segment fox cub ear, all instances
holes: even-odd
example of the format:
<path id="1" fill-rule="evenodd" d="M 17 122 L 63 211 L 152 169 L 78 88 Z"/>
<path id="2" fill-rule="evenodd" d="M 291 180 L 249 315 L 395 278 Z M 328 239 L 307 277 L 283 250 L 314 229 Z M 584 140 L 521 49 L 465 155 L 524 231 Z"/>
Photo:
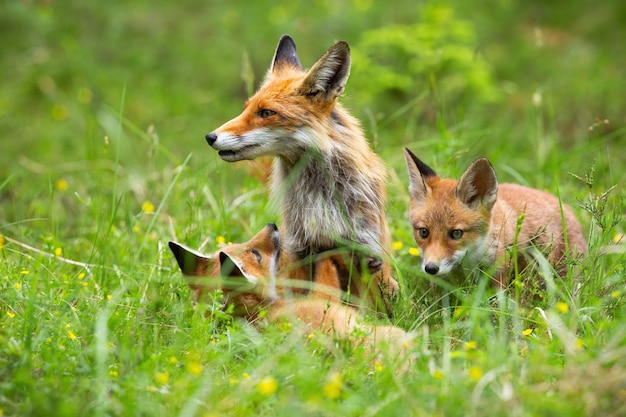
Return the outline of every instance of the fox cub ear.
<path id="1" fill-rule="evenodd" d="M 409 175 L 409 182 L 410 180 L 409 190 L 411 198 L 416 201 L 423 201 L 425 198 L 428 191 L 425 181 L 428 178 L 437 176 L 436 172 L 413 154 L 408 148 L 404 148 L 405 157 Z"/>
<path id="2" fill-rule="evenodd" d="M 350 49 L 348 44 L 344 41 L 338 41 L 330 47 L 326 53 L 317 61 L 307 74 L 300 88 L 300 94 L 316 99 L 320 102 L 329 102 L 335 100 L 343 91 L 349 77 L 351 64 Z"/>
<path id="3" fill-rule="evenodd" d="M 288 35 L 283 35 L 280 39 L 276 49 L 272 63 L 271 72 L 277 72 L 286 65 L 300 69 L 302 68 L 296 49 L 296 46 L 292 38 Z"/>
<path id="4" fill-rule="evenodd" d="M 207 276 L 210 272 L 214 263 L 214 258 L 212 257 L 206 256 L 196 251 L 176 242 L 170 241 L 169 244 L 170 249 L 175 257 L 183 275 L 192 276 Z"/>
<path id="5" fill-rule="evenodd" d="M 464 204 L 473 209 L 477 208 L 481 205 L 490 210 L 496 202 L 498 186 L 498 183 L 495 171 L 487 158 L 479 158 L 472 163 L 465 172 L 460 179 L 456 189 L 456 195 Z"/>

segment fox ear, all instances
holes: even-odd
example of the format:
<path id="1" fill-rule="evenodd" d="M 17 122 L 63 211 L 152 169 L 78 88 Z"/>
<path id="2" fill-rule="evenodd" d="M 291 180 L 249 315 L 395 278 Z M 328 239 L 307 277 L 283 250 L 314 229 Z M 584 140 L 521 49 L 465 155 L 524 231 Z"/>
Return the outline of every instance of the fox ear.
<path id="1" fill-rule="evenodd" d="M 223 277 L 232 277 L 245 276 L 244 272 L 239 266 L 237 261 L 233 257 L 222 251 L 219 253 L 220 271 L 220 275 Z"/>
<path id="2" fill-rule="evenodd" d="M 489 210 L 494 206 L 497 197 L 498 183 L 495 171 L 487 158 L 479 158 L 472 163 L 461 177 L 456 189 L 456 194 L 460 201 L 469 207 L 475 209 L 482 205 Z"/>
<path id="3" fill-rule="evenodd" d="M 349 76 L 351 63 L 350 49 L 348 43 L 344 41 L 338 41 L 330 47 L 326 53 L 317 61 L 307 74 L 305 79 L 302 84 L 300 90 L 301 94 L 315 99 L 321 102 L 325 101 L 328 102 L 334 100 L 343 92 Z"/>
<path id="4" fill-rule="evenodd" d="M 428 191 L 425 181 L 428 178 L 435 177 L 437 176 L 436 172 L 413 154 L 408 148 L 404 148 L 406 162 L 408 170 L 410 183 L 409 186 L 409 190 L 411 198 L 416 201 L 423 201 L 425 198 Z"/>
<path id="5" fill-rule="evenodd" d="M 286 65 L 300 69 L 302 68 L 296 49 L 296 46 L 292 38 L 288 35 L 283 35 L 279 41 L 272 61 L 271 72 L 277 72 Z"/>
<path id="6" fill-rule="evenodd" d="M 220 269 L 220 275 L 223 277 L 231 277 L 229 278 L 239 277 L 244 278 L 245 281 L 238 283 L 236 287 L 239 290 L 247 290 L 252 288 L 258 284 L 258 278 L 247 273 L 242 266 L 242 261 L 222 251 L 219 253 Z"/>
<path id="7" fill-rule="evenodd" d="M 170 241 L 168 245 L 173 253 L 183 274 L 189 276 L 207 276 L 209 273 L 214 263 L 214 258 L 212 257 L 206 256 L 196 251 L 176 242 Z"/>

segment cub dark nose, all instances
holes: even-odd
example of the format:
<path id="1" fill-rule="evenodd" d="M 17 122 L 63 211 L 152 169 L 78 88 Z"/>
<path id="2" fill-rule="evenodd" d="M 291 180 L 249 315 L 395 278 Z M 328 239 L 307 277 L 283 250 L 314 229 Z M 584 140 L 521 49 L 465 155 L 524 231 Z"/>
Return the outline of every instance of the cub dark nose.
<path id="1" fill-rule="evenodd" d="M 426 271 L 428 274 L 435 275 L 438 273 L 439 269 L 439 268 L 436 264 L 430 263 L 429 263 L 424 266 L 425 273 Z"/>
<path id="2" fill-rule="evenodd" d="M 214 144 L 217 139 L 217 134 L 214 132 L 212 132 L 206 135 L 206 139 L 207 143 L 211 146 Z"/>

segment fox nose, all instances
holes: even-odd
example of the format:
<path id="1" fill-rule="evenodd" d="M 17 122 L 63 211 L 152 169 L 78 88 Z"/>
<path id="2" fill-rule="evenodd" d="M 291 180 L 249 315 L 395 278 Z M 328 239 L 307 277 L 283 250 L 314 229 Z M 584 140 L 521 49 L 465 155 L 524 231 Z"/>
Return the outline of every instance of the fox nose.
<path id="1" fill-rule="evenodd" d="M 428 263 L 424 265 L 424 271 L 428 273 L 428 274 L 435 275 L 438 273 L 439 269 L 439 268 L 436 264 L 432 263 Z"/>
<path id="2" fill-rule="evenodd" d="M 214 132 L 212 132 L 206 135 L 206 139 L 207 143 L 211 146 L 213 146 L 213 145 L 217 139 L 217 134 Z"/>

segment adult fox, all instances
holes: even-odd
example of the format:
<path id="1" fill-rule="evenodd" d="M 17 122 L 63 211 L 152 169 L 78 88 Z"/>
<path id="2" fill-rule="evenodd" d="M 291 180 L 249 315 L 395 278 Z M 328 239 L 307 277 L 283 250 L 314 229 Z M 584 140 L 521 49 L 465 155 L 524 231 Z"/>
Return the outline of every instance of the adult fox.
<path id="1" fill-rule="evenodd" d="M 292 37 L 283 35 L 280 39 L 265 81 L 257 92 L 247 100 L 242 113 L 207 135 L 206 139 L 224 161 L 250 160 L 264 156 L 275 156 L 272 177 L 272 194 L 281 207 L 285 249 L 299 259 L 337 248 L 347 248 L 351 258 L 340 271 L 342 289 L 358 297 L 368 296 L 378 303 L 382 296 L 389 312 L 389 297 L 397 291 L 398 285 L 391 275 L 391 264 L 387 258 L 391 240 L 384 209 L 386 198 L 386 169 L 380 158 L 369 147 L 358 121 L 347 112 L 336 100 L 344 90 L 349 75 L 351 62 L 349 45 L 343 41 L 335 42 L 308 72 L 302 69 Z M 373 272 L 361 274 L 363 265 Z M 353 263 L 358 273 L 352 275 Z"/>
<path id="2" fill-rule="evenodd" d="M 525 249 L 533 246 L 544 252 L 559 274 L 563 275 L 566 270 L 565 258 L 587 253 L 587 246 L 580 225 L 570 208 L 561 204 L 557 197 L 545 192 L 515 184 L 498 184 L 495 171 L 487 158 L 479 158 L 470 165 L 459 180 L 442 178 L 431 168 L 405 148 L 405 154 L 410 180 L 410 203 L 409 218 L 414 230 L 415 239 L 421 254 L 423 271 L 434 276 L 463 275 L 463 267 L 472 268 L 478 265 L 488 268 L 497 263 L 494 279 L 496 285 L 502 287 L 507 286 L 513 263 L 510 254 L 515 254 L 519 268 L 527 264 Z M 518 229 L 519 220 L 522 226 Z"/>

